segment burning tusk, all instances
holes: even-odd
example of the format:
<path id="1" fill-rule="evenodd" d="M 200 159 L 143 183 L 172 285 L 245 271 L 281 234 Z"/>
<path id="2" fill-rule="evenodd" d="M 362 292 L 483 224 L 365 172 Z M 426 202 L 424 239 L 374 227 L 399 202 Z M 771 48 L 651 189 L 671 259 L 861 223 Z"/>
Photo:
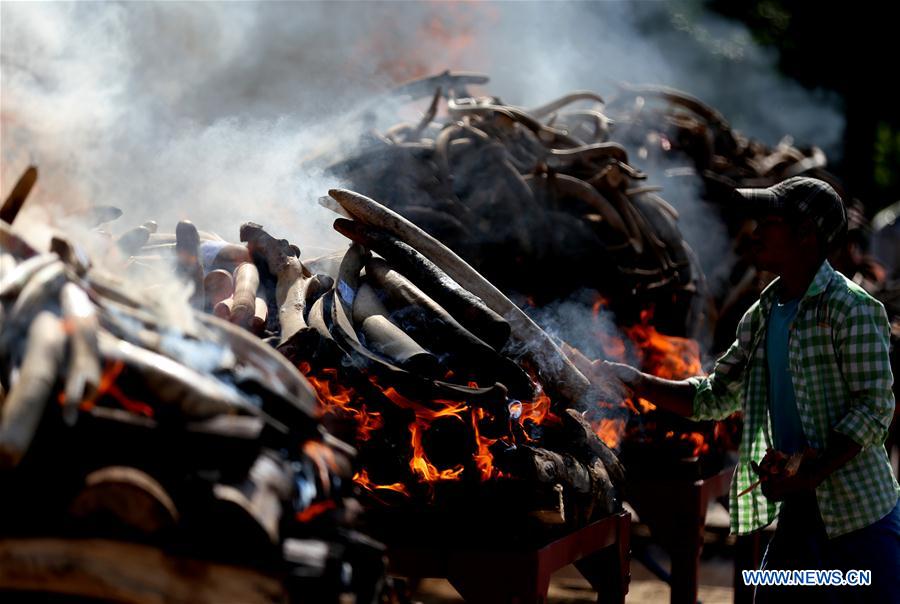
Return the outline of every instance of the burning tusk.
<path id="1" fill-rule="evenodd" d="M 184 220 L 178 223 L 176 227 L 176 248 L 178 273 L 194 287 L 190 300 L 192 306 L 196 308 L 201 306 L 203 297 L 203 272 L 199 260 L 199 253 L 200 237 L 196 227 L 190 221 Z"/>
<path id="2" fill-rule="evenodd" d="M 626 226 L 621 213 L 594 187 L 581 179 L 563 174 L 555 174 L 552 179 L 558 190 L 565 195 L 570 195 L 589 205 L 599 213 L 611 228 L 628 238 L 633 237 L 630 231 Z"/>
<path id="3" fill-rule="evenodd" d="M 126 232 L 120 236 L 116 243 L 120 251 L 126 256 L 134 256 L 142 247 L 146 245 L 150 238 L 151 231 L 144 226 L 140 226 Z"/>
<path id="4" fill-rule="evenodd" d="M 364 283 L 359 289 L 352 307 L 352 318 L 359 327 L 363 344 L 368 348 L 388 358 L 391 362 L 408 371 L 429 377 L 438 377 L 440 369 L 437 358 L 425 349 L 402 329 L 390 321 L 387 310 L 381 302 L 372 287 Z"/>
<path id="5" fill-rule="evenodd" d="M 440 86 L 435 89 L 435 93 L 429 106 L 419 123 L 411 131 L 407 140 L 411 142 L 417 142 L 425 130 L 433 120 L 437 112 L 437 110 L 441 96 L 442 90 Z"/>
<path id="6" fill-rule="evenodd" d="M 538 107 L 526 110 L 526 113 L 536 118 L 540 118 L 544 116 L 552 113 L 572 103 L 584 100 L 588 100 L 602 104 L 606 101 L 596 93 L 589 91 L 575 91 Z"/>
<path id="7" fill-rule="evenodd" d="M 510 337 L 510 324 L 491 309 L 479 298 L 458 284 L 436 265 L 410 246 L 382 230 L 357 222 L 339 219 L 335 221 L 335 229 L 349 238 L 376 251 L 446 310 L 468 330 L 499 351 Z"/>
<path id="8" fill-rule="evenodd" d="M 66 331 L 70 334 L 69 342 L 70 358 L 64 393 L 63 418 L 70 426 L 74 424 L 77 417 L 77 407 L 85 399 L 90 397 L 95 393 L 100 382 L 101 375 L 97 334 L 99 324 L 96 308 L 82 289 L 77 285 L 71 282 L 64 285 L 61 292 L 61 303 Z"/>
<path id="9" fill-rule="evenodd" d="M 217 269 L 209 272 L 204 278 L 204 282 L 205 308 L 212 309 L 221 302 L 231 296 L 234 288 L 232 274 L 225 270 L 221 269 Z"/>
<path id="10" fill-rule="evenodd" d="M 50 312 L 43 311 L 34 319 L 28 331 L 25 354 L 17 380 L 13 383 L 0 411 L 0 468 L 6 469 L 15 467 L 26 453 L 36 432 L 48 403 L 53 397 L 53 392 L 63 363 L 66 335 L 59 320 Z"/>
<path id="11" fill-rule="evenodd" d="M 549 166 L 555 168 L 559 168 L 577 161 L 593 161 L 599 159 L 604 159 L 611 158 L 624 163 L 628 162 L 627 152 L 623 146 L 618 143 L 610 142 L 602 142 L 577 147 L 569 149 L 551 149 L 547 161 Z"/>
<path id="12" fill-rule="evenodd" d="M 585 399 L 591 387 L 589 382 L 564 356 L 550 337 L 501 292 L 454 252 L 401 216 L 373 200 L 354 192 L 342 189 L 332 189 L 328 194 L 357 219 L 367 224 L 382 228 L 404 241 L 427 257 L 463 287 L 482 299 L 490 308 L 508 320 L 510 324 L 512 337 L 522 351 L 523 357 L 541 369 L 539 379 L 547 388 L 556 392 L 569 404 L 580 403 L 584 406 L 589 402 Z"/>
<path id="13" fill-rule="evenodd" d="M 58 255 L 54 253 L 45 253 L 30 258 L 20 263 L 8 272 L 4 272 L 0 281 L 0 298 L 6 299 L 10 299 L 18 297 L 25 285 L 39 272 L 49 265 L 59 261 Z"/>
<path id="14" fill-rule="evenodd" d="M 234 270 L 234 292 L 230 318 L 231 322 L 235 323 L 244 327 L 248 326 L 249 322 L 255 311 L 256 305 L 255 301 L 260 282 L 258 268 L 251 262 L 244 262 Z"/>
<path id="15" fill-rule="evenodd" d="M 0 207 L 0 219 L 10 224 L 13 223 L 37 180 L 38 173 L 36 167 L 30 166 L 25 171 L 19 179 L 13 189 Z"/>

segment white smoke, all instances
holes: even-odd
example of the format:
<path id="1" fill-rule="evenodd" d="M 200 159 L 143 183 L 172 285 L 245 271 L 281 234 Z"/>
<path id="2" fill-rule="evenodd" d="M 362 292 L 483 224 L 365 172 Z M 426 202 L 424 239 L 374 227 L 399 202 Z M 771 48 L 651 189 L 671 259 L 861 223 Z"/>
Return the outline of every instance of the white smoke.
<path id="1" fill-rule="evenodd" d="M 360 135 L 359 123 L 343 116 L 402 79 L 449 68 L 482 71 L 493 77 L 486 91 L 521 106 L 537 104 L 577 88 L 612 94 L 618 81 L 659 83 L 683 89 L 719 108 L 735 127 L 770 144 L 786 134 L 836 153 L 844 126 L 834 99 L 804 89 L 777 74 L 774 54 L 755 45 L 745 27 L 703 12 L 698 2 L 380 3 L 346 2 L 258 3 L 154 3 L 3 3 L 0 7 L 2 191 L 7 192 L 28 163 L 38 164 L 42 174 L 26 214 L 42 206 L 67 211 L 92 204 L 116 205 L 126 210 L 117 231 L 154 218 L 169 232 L 182 217 L 233 240 L 242 221 L 255 220 L 304 248 L 332 248 L 342 241 L 330 228 L 331 216 L 314 201 L 337 182 L 303 165 L 301 161 Z M 690 220 L 680 224 L 689 241 L 702 239 L 695 232 Z"/>

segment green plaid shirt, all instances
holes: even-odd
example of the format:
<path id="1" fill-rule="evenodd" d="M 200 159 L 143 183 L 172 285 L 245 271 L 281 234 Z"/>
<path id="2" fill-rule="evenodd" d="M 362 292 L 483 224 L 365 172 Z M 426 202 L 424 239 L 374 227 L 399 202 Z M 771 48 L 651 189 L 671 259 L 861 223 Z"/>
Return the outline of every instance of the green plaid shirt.
<path id="1" fill-rule="evenodd" d="M 789 335 L 789 363 L 803 432 L 811 448 L 827 449 L 832 430 L 845 434 L 864 447 L 858 455 L 827 478 L 816 490 L 819 509 L 830 538 L 867 526 L 886 515 L 896 505 L 900 488 L 893 474 L 884 445 L 895 404 L 891 387 L 893 381 L 889 360 L 889 324 L 883 305 L 824 261 L 802 299 Z M 769 501 L 758 488 L 740 498 L 736 496 L 758 478 L 749 462 L 760 462 L 771 443 L 771 421 L 768 411 L 768 388 L 765 337 L 767 322 L 777 289 L 778 279 L 763 291 L 759 299 L 746 313 L 738 326 L 737 338 L 707 378 L 690 378 L 696 389 L 694 419 L 722 419 L 742 408 L 744 417 L 743 435 L 730 493 L 731 531 L 745 535 L 774 521 L 780 505 Z"/>

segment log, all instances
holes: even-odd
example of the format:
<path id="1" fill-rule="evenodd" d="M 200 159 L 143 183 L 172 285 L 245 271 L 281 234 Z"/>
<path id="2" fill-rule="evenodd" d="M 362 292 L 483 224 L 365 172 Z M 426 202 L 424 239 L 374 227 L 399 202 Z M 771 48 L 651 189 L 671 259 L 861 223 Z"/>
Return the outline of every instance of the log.
<path id="1" fill-rule="evenodd" d="M 265 330 L 268 317 L 268 307 L 265 300 L 260 297 L 255 297 L 255 306 L 253 315 L 250 319 L 248 326 L 251 332 L 257 335 L 261 335 Z"/>
<path id="2" fill-rule="evenodd" d="M 62 367 L 66 341 L 66 334 L 59 320 L 51 312 L 41 311 L 33 321 L 28 331 L 25 353 L 17 380 L 13 383 L 0 411 L 0 469 L 14 468 L 25 455 L 34 437 L 48 404 L 52 401 L 56 383 Z"/>
<path id="3" fill-rule="evenodd" d="M 561 396 L 563 406 L 579 406 L 585 408 L 592 403 L 591 384 L 565 357 L 550 337 L 501 292 L 454 252 L 410 222 L 377 202 L 354 192 L 341 189 L 329 190 L 329 195 L 336 200 L 355 218 L 364 223 L 384 229 L 420 252 L 448 274 L 455 281 L 481 299 L 493 310 L 509 321 L 516 350 L 528 362 L 540 369 L 538 378 L 547 390 Z"/>
<path id="4" fill-rule="evenodd" d="M 386 293 L 392 313 L 390 318 L 414 338 L 436 353 L 447 352 L 451 354 L 455 365 L 474 371 L 479 375 L 504 383 L 515 397 L 529 399 L 533 394 L 533 387 L 529 376 L 512 362 L 498 354 L 495 350 L 468 331 L 434 301 L 402 275 L 397 272 L 381 259 L 370 259 L 366 265 L 366 274 Z"/>
<path id="5" fill-rule="evenodd" d="M 217 304 L 230 297 L 233 292 L 233 281 L 232 274 L 225 270 L 217 269 L 208 272 L 204 279 L 205 307 L 210 310 L 214 309 Z"/>
<path id="6" fill-rule="evenodd" d="M 245 568 L 166 555 L 162 550 L 146 545 L 98 539 L 69 540 L 50 538 L 0 540 L 0 590 L 15 592 L 53 593 L 76 597 L 139 604 L 158 604 L 165 601 L 174 604 L 220 604 L 224 602 L 240 602 L 244 604 L 287 604 L 287 598 L 280 580 L 273 576 Z"/>
<path id="7" fill-rule="evenodd" d="M 61 303 L 65 329 L 69 335 L 69 363 L 65 381 L 63 405 L 63 419 L 71 426 L 77 418 L 77 408 L 83 400 L 93 397 L 100 383 L 101 372 L 97 334 L 99 324 L 96 308 L 82 289 L 74 283 L 70 282 L 63 286 L 61 293 Z"/>
<path id="8" fill-rule="evenodd" d="M 0 277 L 0 298 L 5 299 L 14 299 L 18 297 L 22 290 L 32 277 L 44 268 L 51 264 L 60 260 L 57 254 L 53 253 L 46 253 L 30 257 L 17 265 L 9 272 L 4 272 Z"/>
<path id="9" fill-rule="evenodd" d="M 625 480 L 625 469 L 614 452 L 597 435 L 578 410 L 572 409 L 567 409 L 560 416 L 563 422 L 564 433 L 572 451 L 577 454 L 581 452 L 583 460 L 592 454 L 601 460 L 611 478 L 617 486 L 624 486 Z"/>
<path id="10" fill-rule="evenodd" d="M 190 299 L 191 305 L 196 308 L 202 307 L 203 299 L 203 271 L 199 259 L 199 253 L 200 237 L 197 229 L 190 221 L 184 220 L 177 223 L 175 235 L 176 239 L 177 273 L 193 287 Z"/>
<path id="11" fill-rule="evenodd" d="M 259 272 L 255 265 L 249 261 L 238 266 L 234 272 L 234 290 L 230 321 L 243 327 L 247 327 L 256 309 L 256 299 L 260 281 Z"/>
<path id="12" fill-rule="evenodd" d="M 11 225 L 5 221 L 0 220 L 0 251 L 11 253 L 21 261 L 38 254 L 37 250 L 21 237 L 12 231 Z"/>
<path id="13" fill-rule="evenodd" d="M 368 348 L 382 355 L 402 368 L 427 377 L 439 377 L 440 367 L 437 358 L 425 349 L 399 327 L 390 321 L 387 310 L 378 298 L 372 287 L 364 283 L 359 289 L 352 307 L 353 320 L 359 330 L 363 344 Z"/>
<path id="14" fill-rule="evenodd" d="M 116 244 L 120 251 L 126 256 L 134 256 L 149 240 L 151 232 L 146 226 L 140 226 L 125 232 L 119 237 Z"/>
<path id="15" fill-rule="evenodd" d="M 122 466 L 110 466 L 92 472 L 85 478 L 85 485 L 69 506 L 69 513 L 83 534 L 125 539 L 133 538 L 146 539 L 160 538 L 173 531 L 179 520 L 179 514 L 175 504 L 163 486 L 155 479 L 137 468 Z"/>
<path id="16" fill-rule="evenodd" d="M 251 469 L 248 478 L 240 484 L 230 485 L 216 484 L 213 489 L 214 498 L 220 503 L 214 512 L 219 526 L 228 527 L 229 539 L 233 538 L 236 543 L 246 544 L 253 552 L 258 546 L 263 552 L 280 543 L 280 527 L 283 505 L 290 497 L 293 487 L 292 473 L 284 464 L 274 456 L 264 453 L 257 460 Z"/>
<path id="17" fill-rule="evenodd" d="M 0 219 L 10 224 L 13 223 L 37 180 L 38 173 L 37 168 L 33 166 L 29 166 L 19 179 L 13 189 L 7 197 L 0 208 Z"/>
<path id="18" fill-rule="evenodd" d="M 494 348 L 499 351 L 509 338 L 510 326 L 505 320 L 492 310 L 479 298 L 458 284 L 432 262 L 408 245 L 382 230 L 350 220 L 337 219 L 334 225 L 335 229 L 349 238 L 377 252 L 446 310 L 467 329 Z"/>

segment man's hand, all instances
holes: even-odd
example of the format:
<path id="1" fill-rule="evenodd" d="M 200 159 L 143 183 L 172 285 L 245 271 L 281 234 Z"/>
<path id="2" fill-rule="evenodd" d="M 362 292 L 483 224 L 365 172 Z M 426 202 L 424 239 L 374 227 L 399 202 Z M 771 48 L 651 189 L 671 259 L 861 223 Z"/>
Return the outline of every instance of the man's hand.
<path id="1" fill-rule="evenodd" d="M 644 374 L 636 368 L 626 364 L 602 360 L 594 363 L 598 371 L 611 375 L 624 385 L 630 392 L 629 394 L 633 394 L 635 389 L 639 388 L 640 384 L 643 382 Z"/>
<path id="2" fill-rule="evenodd" d="M 817 478 L 816 474 L 808 469 L 801 468 L 795 475 L 779 474 L 771 475 L 767 480 L 763 480 L 761 486 L 763 494 L 771 501 L 782 501 L 788 496 L 805 493 L 813 493 L 821 480 Z"/>
<path id="3" fill-rule="evenodd" d="M 759 466 L 753 468 L 760 474 L 762 491 L 765 496 L 772 501 L 781 501 L 791 495 L 814 492 L 823 479 L 820 466 L 817 462 L 818 451 L 810 448 L 790 456 L 770 448 L 766 454 Z"/>

